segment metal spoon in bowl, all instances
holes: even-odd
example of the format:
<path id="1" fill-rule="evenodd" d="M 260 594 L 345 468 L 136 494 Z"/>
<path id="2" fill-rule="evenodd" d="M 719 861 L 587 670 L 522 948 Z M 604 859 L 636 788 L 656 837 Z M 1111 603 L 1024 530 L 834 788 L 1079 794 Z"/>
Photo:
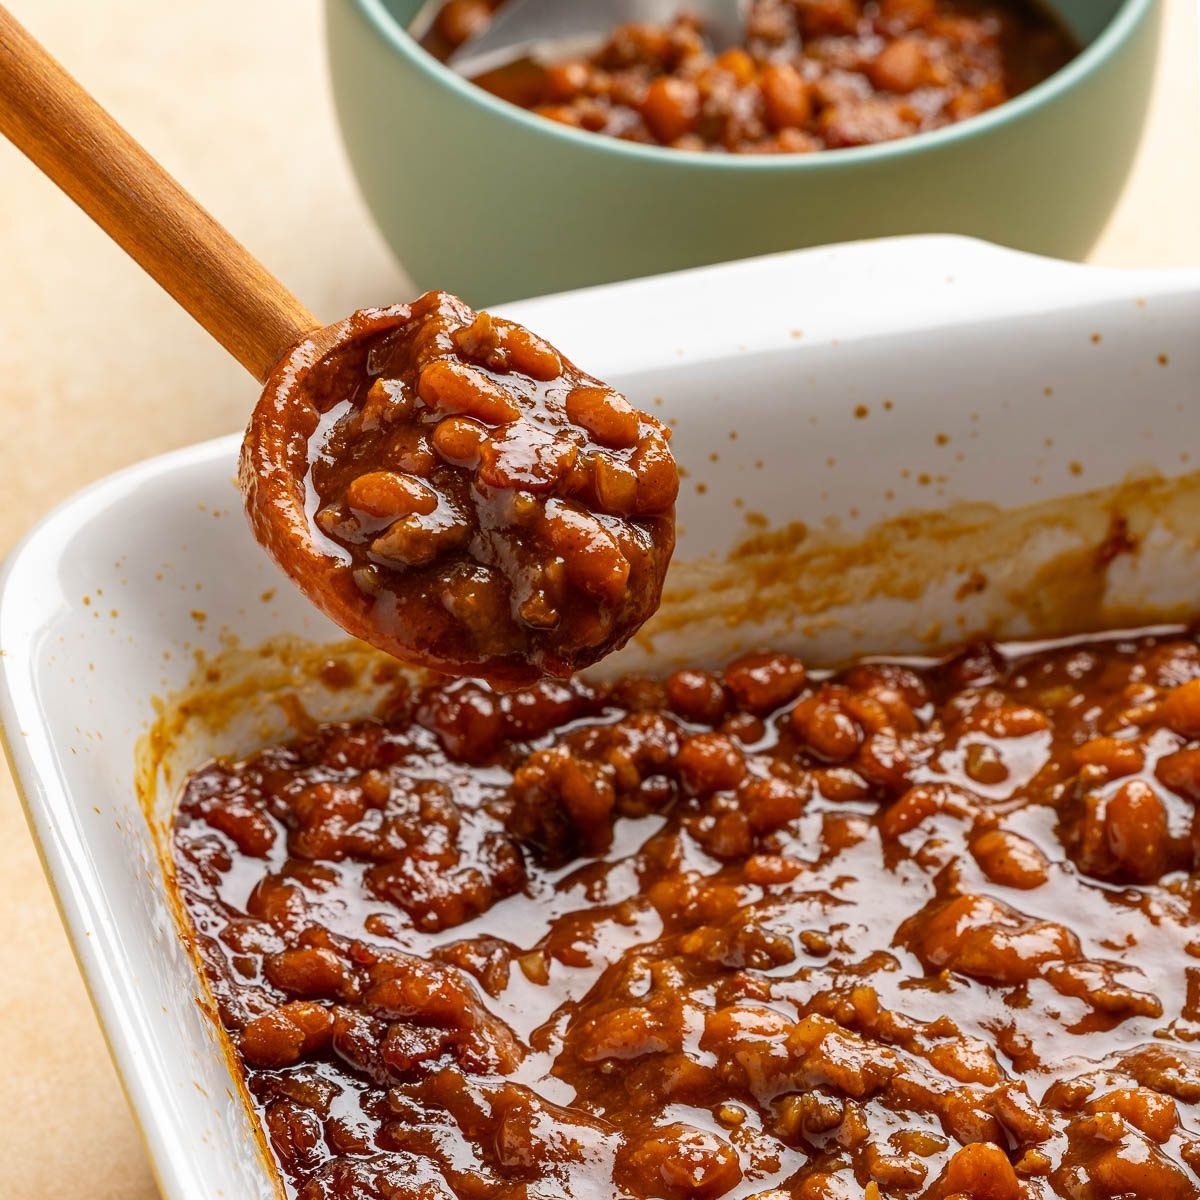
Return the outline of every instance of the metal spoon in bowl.
<path id="1" fill-rule="evenodd" d="M 586 0 L 507 0 L 484 30 L 458 47 L 448 60 L 448 65 L 462 76 L 473 77 L 523 57 L 552 61 L 597 50 L 613 27 L 628 23 L 666 23 L 682 12 L 698 17 L 714 47 L 720 52 L 740 42 L 749 0 Z M 409 32 L 418 39 L 424 36 L 446 0 L 427 0 L 409 25 Z"/>

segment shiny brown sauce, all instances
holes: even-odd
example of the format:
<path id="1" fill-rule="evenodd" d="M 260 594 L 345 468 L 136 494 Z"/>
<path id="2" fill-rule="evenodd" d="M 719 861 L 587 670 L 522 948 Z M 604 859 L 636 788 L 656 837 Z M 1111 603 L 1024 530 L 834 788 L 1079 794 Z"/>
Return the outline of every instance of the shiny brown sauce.
<path id="1" fill-rule="evenodd" d="M 507 1200 L 511 1197 L 811 1200 L 886 1196 L 986 1200 L 1192 1200 L 1200 1194 L 1200 876 L 1200 648 L 1194 635 L 1159 632 L 1045 647 L 977 645 L 940 664 L 865 661 L 827 678 L 780 654 L 603 686 L 546 682 L 501 697 L 470 681 L 400 692 L 379 719 L 322 727 L 240 762 L 212 762 L 189 779 L 173 830 L 178 882 L 207 975 L 289 1192 L 303 1200 Z"/>

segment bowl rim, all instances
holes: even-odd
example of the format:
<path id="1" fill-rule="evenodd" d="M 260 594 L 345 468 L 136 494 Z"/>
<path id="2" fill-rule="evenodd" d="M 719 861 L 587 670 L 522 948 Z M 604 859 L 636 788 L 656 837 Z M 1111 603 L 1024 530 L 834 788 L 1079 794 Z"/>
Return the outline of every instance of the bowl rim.
<path id="1" fill-rule="evenodd" d="M 808 171 L 817 172 L 869 165 L 892 158 L 900 159 L 949 146 L 1002 129 L 1072 91 L 1099 70 L 1137 31 L 1162 0 L 1122 0 L 1104 28 L 1074 59 L 1034 87 L 984 113 L 944 127 L 882 143 L 807 154 L 718 154 L 637 143 L 576 129 L 544 118 L 492 95 L 457 74 L 426 52 L 389 11 L 387 0 L 352 0 L 354 6 L 385 44 L 435 83 L 447 88 L 469 103 L 553 141 L 561 141 L 620 159 L 681 166 L 701 170 L 765 172 Z M 326 0 L 331 7 L 345 0 Z"/>

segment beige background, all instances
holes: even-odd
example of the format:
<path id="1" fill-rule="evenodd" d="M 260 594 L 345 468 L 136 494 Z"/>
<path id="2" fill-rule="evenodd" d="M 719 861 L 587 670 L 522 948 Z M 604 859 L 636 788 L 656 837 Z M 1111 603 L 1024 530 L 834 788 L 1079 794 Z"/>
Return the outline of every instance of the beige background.
<path id="1" fill-rule="evenodd" d="M 10 0 L 11 7 L 146 145 L 321 316 L 330 320 L 360 305 L 406 297 L 407 284 L 364 215 L 339 148 L 324 76 L 319 9 L 314 0 L 208 0 L 166 4 L 144 0 Z M 89 481 L 144 456 L 241 427 L 255 396 L 254 384 L 9 146 L 0 149 L 0 553 L 49 506 Z M 0 768 L 0 1189 L 6 1200 L 150 1200 L 153 1181 L 63 934 L 6 769 Z M 1200 265 L 1200 106 L 1197 95 L 1197 0 L 1168 0 L 1167 33 L 1150 127 L 1130 187 L 1094 258 L 1119 265 Z"/>

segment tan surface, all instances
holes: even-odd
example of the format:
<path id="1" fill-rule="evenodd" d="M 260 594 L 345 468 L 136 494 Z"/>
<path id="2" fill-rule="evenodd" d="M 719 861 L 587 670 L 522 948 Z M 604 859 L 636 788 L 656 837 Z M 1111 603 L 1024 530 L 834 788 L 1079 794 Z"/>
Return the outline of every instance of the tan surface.
<path id="1" fill-rule="evenodd" d="M 153 4 L 148 0 L 106 0 L 100 7 L 75 0 L 10 0 L 11 7 L 165 164 L 327 321 L 363 304 L 404 297 L 406 282 L 366 220 L 338 147 L 324 76 L 316 0 L 209 0 L 204 4 Z M 0 417 L 5 437 L 0 468 L 0 552 L 50 505 L 91 480 L 144 456 L 238 428 L 255 397 L 255 386 L 11 148 L 0 145 Z M 6 770 L 0 765 L 0 1146 L 5 1200 L 151 1200 L 155 1188 L 63 933 Z M 1155 110 L 1132 184 L 1095 258 L 1108 264 L 1200 265 L 1200 113 L 1196 69 L 1196 0 L 1168 0 L 1168 27 Z M 55 356 L 55 342 L 66 338 L 68 356 Z"/>

